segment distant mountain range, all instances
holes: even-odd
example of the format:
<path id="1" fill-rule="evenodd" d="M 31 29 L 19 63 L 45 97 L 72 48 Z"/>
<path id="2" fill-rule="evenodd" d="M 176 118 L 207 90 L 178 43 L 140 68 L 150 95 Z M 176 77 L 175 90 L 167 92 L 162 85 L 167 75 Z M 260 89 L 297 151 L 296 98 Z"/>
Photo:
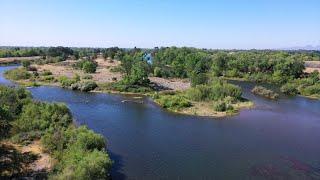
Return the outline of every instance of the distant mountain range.
<path id="1" fill-rule="evenodd" d="M 285 48 L 282 50 L 320 50 L 320 45 L 315 46 L 309 45 L 305 45 L 307 46 L 299 46 L 293 47 Z"/>

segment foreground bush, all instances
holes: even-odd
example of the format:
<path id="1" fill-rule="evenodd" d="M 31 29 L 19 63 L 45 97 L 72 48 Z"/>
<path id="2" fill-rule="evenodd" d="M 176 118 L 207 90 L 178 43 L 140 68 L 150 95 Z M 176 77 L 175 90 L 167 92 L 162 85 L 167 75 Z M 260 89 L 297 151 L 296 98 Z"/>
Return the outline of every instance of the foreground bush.
<path id="1" fill-rule="evenodd" d="M 110 170 L 112 163 L 105 149 L 106 144 L 103 136 L 97 134 L 83 126 L 78 128 L 72 125 L 72 117 L 68 108 L 62 104 L 54 104 L 39 102 L 33 102 L 30 98 L 30 94 L 24 89 L 16 89 L 3 86 L 0 86 L 0 139 L 7 136 L 10 129 L 7 127 L 12 124 L 14 130 L 11 130 L 13 137 L 11 138 L 13 142 L 23 144 L 40 139 L 44 148 L 51 156 L 55 158 L 55 165 L 54 169 L 49 176 L 50 179 L 90 179 L 94 180 L 99 179 L 108 179 Z"/>
<path id="2" fill-rule="evenodd" d="M 68 107 L 62 104 L 51 104 L 39 102 L 33 102 L 35 103 L 30 103 L 26 105 L 24 105 L 19 119 L 15 122 L 15 126 L 18 130 L 20 132 L 26 132 L 36 130 L 44 130 L 50 127 L 67 127 L 72 121 L 71 113 L 70 113 Z"/>
<path id="3" fill-rule="evenodd" d="M 86 180 L 109 179 L 109 172 L 112 164 L 110 159 L 106 153 L 102 151 L 94 150 L 90 152 L 75 148 L 70 148 L 72 149 L 68 149 L 62 161 L 62 169 L 58 171 L 57 175 L 52 176 L 52 179 L 69 179 Z"/>
<path id="4" fill-rule="evenodd" d="M 268 98 L 273 99 L 277 99 L 279 96 L 280 95 L 274 92 L 273 91 L 261 86 L 256 86 L 252 89 L 252 93 Z"/>
<path id="5" fill-rule="evenodd" d="M 56 167 L 56 173 L 52 175 L 52 179 L 106 179 L 109 177 L 109 173 L 112 163 L 109 157 L 105 151 L 105 146 L 106 146 L 104 138 L 102 136 L 95 133 L 84 126 L 78 128 L 70 127 L 66 129 L 61 129 L 55 130 L 51 128 L 46 133 L 42 138 L 42 142 L 45 146 L 45 148 L 59 160 L 59 162 Z"/>

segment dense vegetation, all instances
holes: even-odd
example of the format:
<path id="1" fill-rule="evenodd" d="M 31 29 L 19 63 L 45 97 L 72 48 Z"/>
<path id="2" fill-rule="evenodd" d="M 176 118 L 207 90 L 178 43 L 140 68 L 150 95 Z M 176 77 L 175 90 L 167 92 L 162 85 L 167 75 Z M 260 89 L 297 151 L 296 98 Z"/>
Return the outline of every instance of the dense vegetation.
<path id="1" fill-rule="evenodd" d="M 0 47 L 0 58 L 11 57 L 20 57 L 37 56 L 44 55 L 45 48 L 31 48 L 23 47 L 25 48 L 17 47 Z"/>
<path id="2" fill-rule="evenodd" d="M 116 54 L 122 54 L 121 56 L 117 56 L 121 62 L 121 64 L 120 71 L 124 73 L 124 77 L 121 81 L 105 84 L 100 85 L 100 88 L 104 90 L 113 90 L 123 92 L 127 92 L 144 93 L 149 92 L 154 90 L 154 89 L 151 85 L 148 76 L 151 69 L 150 65 L 145 61 L 145 55 L 144 53 L 137 50 L 136 51 L 136 52 L 129 51 L 125 53 L 121 51 Z"/>
<path id="3" fill-rule="evenodd" d="M 206 84 L 211 77 L 239 78 L 256 82 L 266 82 L 279 85 L 284 93 L 291 94 L 302 94 L 302 95 L 319 97 L 319 74 L 315 73 L 308 74 L 304 73 L 304 61 L 311 60 L 320 60 L 320 53 L 317 51 L 262 51 L 255 50 L 245 51 L 220 51 L 202 50 L 191 48 L 179 48 L 174 47 L 170 48 L 162 48 L 154 50 L 153 74 L 156 76 L 165 77 L 178 77 L 183 78 L 188 77 L 191 81 L 191 85 L 194 87 L 201 84 Z"/>
<path id="4" fill-rule="evenodd" d="M 0 128 L 1 138 L 11 137 L 14 142 L 20 143 L 24 144 L 34 140 L 40 139 L 45 149 L 58 161 L 50 175 L 51 179 L 106 179 L 110 176 L 108 174 L 112 163 L 105 150 L 106 145 L 104 138 L 83 126 L 76 128 L 72 123 L 72 118 L 71 114 L 66 106 L 62 104 L 52 104 L 33 101 L 29 92 L 21 88 L 11 88 L 0 85 Z"/>
<path id="5" fill-rule="evenodd" d="M 281 87 L 281 91 L 286 94 L 290 95 L 294 95 L 299 94 L 312 97 L 320 98 L 320 79 L 319 72 L 316 71 L 312 73 L 307 77 L 305 78 L 298 78 L 290 81 L 285 84 Z"/>
<path id="6" fill-rule="evenodd" d="M 314 79 L 314 75 L 304 73 L 304 61 L 320 61 L 320 51 L 302 51 L 248 50 L 249 51 L 233 50 L 213 50 L 190 48 L 184 47 L 180 48 L 174 47 L 165 47 L 150 49 L 141 49 L 137 48 L 129 49 L 124 49 L 116 47 L 106 48 L 78 48 L 56 47 L 27 48 L 7 47 L 1 47 L 2 57 L 17 56 L 23 56 L 25 52 L 34 51 L 31 54 L 44 56 L 43 60 L 38 62 L 46 63 L 62 61 L 68 58 L 79 60 L 75 67 L 89 73 L 94 73 L 97 67 L 96 63 L 92 60 L 100 54 L 105 58 L 111 60 L 117 60 L 121 61 L 121 66 L 113 69 L 115 71 L 120 71 L 125 75 L 122 81 L 107 84 L 103 84 L 99 87 L 104 90 L 126 91 L 143 93 L 152 91 L 157 88 L 149 82 L 148 76 L 154 76 L 168 78 L 186 78 L 190 79 L 192 87 L 207 84 L 211 78 L 216 77 L 243 79 L 256 82 L 266 82 L 276 84 L 281 87 L 282 92 L 292 95 L 297 94 L 312 96 L 319 96 L 318 90 L 319 82 Z M 27 70 L 33 70 L 26 61 L 23 65 Z M 19 72 L 22 78 L 29 76 L 23 72 Z M 15 79 L 19 78 L 17 73 L 12 75 Z M 51 77 L 45 77 L 49 81 Z"/>

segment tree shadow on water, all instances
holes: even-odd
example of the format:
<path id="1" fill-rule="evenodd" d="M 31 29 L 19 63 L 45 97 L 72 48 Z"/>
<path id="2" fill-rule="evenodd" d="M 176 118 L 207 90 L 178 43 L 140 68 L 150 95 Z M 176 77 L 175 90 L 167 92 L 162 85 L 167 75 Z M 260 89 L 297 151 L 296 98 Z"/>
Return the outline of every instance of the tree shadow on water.
<path id="1" fill-rule="evenodd" d="M 124 180 L 127 179 L 127 176 L 121 171 L 123 166 L 124 166 L 123 162 L 123 158 L 121 156 L 110 151 L 108 151 L 108 153 L 110 157 L 113 162 L 111 170 L 111 175 L 112 179 L 120 180 Z"/>
<path id="2" fill-rule="evenodd" d="M 30 171 L 29 165 L 37 160 L 39 157 L 29 152 L 23 153 L 19 152 L 16 148 L 11 145 L 2 144 L 1 146 L 0 144 L 0 179 L 17 179 L 25 177 L 36 177 L 39 179 L 46 179 L 47 174 L 43 172 L 35 172 L 31 170 Z"/>

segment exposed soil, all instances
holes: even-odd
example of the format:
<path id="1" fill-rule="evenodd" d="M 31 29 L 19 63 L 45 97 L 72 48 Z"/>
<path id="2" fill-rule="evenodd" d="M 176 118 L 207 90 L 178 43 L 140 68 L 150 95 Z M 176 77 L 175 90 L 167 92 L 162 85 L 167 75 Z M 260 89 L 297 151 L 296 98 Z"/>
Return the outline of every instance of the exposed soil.
<path id="1" fill-rule="evenodd" d="M 26 146 L 24 146 L 21 148 L 21 152 L 24 153 L 30 153 L 34 154 L 38 156 L 38 159 L 32 163 L 30 164 L 29 168 L 33 171 L 43 171 L 43 170 L 47 171 L 51 171 L 53 166 L 53 160 L 50 156 L 49 154 L 45 153 L 44 152 L 40 143 L 40 141 L 34 141 L 34 142 Z"/>
<path id="2" fill-rule="evenodd" d="M 175 78 L 171 79 L 167 79 L 156 77 L 149 77 L 150 81 L 160 86 L 165 87 L 162 89 L 177 90 L 182 91 L 187 89 L 190 88 L 190 82 L 186 79 L 179 79 Z"/>
<path id="3" fill-rule="evenodd" d="M 48 154 L 43 152 L 40 141 L 35 141 L 28 145 L 24 146 L 5 141 L 0 143 L 0 155 L 1 153 L 0 160 L 0 178 L 21 178 L 23 177 L 28 178 L 32 177 L 33 178 L 42 178 L 46 177 L 48 172 L 52 170 L 54 162 L 52 158 Z"/>
<path id="4" fill-rule="evenodd" d="M 305 71 L 306 73 L 310 73 L 316 71 L 320 72 L 320 61 L 305 61 L 305 67 L 306 67 Z"/>

